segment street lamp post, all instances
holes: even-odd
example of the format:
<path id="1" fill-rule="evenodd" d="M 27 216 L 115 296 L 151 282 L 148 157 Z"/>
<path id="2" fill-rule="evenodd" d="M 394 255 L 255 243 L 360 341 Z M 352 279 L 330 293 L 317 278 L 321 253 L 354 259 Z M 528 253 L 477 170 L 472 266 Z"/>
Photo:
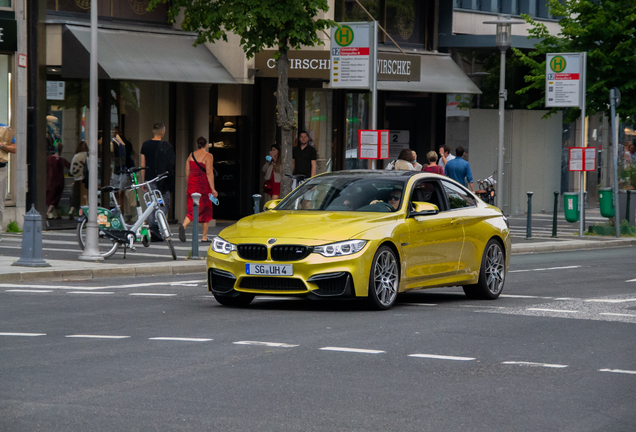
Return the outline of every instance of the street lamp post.
<path id="1" fill-rule="evenodd" d="M 505 87 L 505 65 L 506 51 L 511 45 L 511 26 L 514 24 L 521 24 L 525 22 L 511 20 L 509 16 L 499 15 L 497 21 L 487 21 L 483 24 L 496 24 L 496 45 L 500 50 L 501 55 L 500 70 L 499 105 L 499 133 L 498 148 L 497 171 L 497 183 L 499 191 L 496 197 L 496 204 L 499 208 L 503 208 L 503 178 L 504 156 L 504 131 L 505 109 L 505 102 L 507 98 L 507 93 Z"/>

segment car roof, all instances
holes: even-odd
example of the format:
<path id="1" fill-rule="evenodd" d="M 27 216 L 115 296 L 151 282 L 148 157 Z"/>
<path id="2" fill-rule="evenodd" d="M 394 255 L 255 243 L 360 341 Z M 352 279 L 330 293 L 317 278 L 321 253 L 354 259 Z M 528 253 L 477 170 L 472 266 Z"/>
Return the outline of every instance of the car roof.
<path id="1" fill-rule="evenodd" d="M 358 177 L 379 178 L 387 178 L 387 179 L 399 177 L 410 177 L 423 173 L 419 171 L 393 170 L 381 170 L 355 169 L 353 170 L 349 170 L 337 171 L 321 174 L 321 177 L 349 177 L 354 176 Z"/>

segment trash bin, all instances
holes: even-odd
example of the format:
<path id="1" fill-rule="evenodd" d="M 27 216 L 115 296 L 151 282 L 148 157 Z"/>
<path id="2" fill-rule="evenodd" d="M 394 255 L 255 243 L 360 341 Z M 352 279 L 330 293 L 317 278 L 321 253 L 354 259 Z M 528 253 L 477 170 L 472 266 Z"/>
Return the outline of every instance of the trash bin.
<path id="1" fill-rule="evenodd" d="M 566 192 L 563 194 L 564 198 L 564 213 L 566 221 L 573 223 L 579 221 L 580 214 L 579 205 L 579 194 L 576 192 Z"/>
<path id="2" fill-rule="evenodd" d="M 612 188 L 608 187 L 606 188 L 599 188 L 599 202 L 601 215 L 606 218 L 610 218 L 615 216 L 615 208 L 613 200 L 613 192 Z"/>

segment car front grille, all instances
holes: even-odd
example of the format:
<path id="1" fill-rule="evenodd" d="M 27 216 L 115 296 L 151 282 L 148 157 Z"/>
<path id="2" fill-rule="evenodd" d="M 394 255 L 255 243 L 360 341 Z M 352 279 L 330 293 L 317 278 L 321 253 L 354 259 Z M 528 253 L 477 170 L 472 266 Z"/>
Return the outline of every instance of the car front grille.
<path id="1" fill-rule="evenodd" d="M 255 244 L 238 244 L 237 247 L 238 253 L 241 258 L 246 260 L 261 261 L 265 261 L 267 258 L 267 248 L 265 245 Z"/>
<path id="2" fill-rule="evenodd" d="M 306 246 L 298 245 L 277 245 L 272 248 L 271 252 L 271 256 L 273 261 L 297 261 L 301 260 L 305 258 L 311 253 L 312 249 Z"/>
<path id="3" fill-rule="evenodd" d="M 240 283 L 240 288 L 255 290 L 272 291 L 306 291 L 307 288 L 303 281 L 299 279 L 282 277 L 244 277 Z"/>

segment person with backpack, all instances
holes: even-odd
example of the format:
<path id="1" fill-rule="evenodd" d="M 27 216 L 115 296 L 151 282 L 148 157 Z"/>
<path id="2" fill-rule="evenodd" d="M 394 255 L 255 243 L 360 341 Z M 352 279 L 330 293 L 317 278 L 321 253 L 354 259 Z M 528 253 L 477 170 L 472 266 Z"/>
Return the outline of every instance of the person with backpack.
<path id="1" fill-rule="evenodd" d="M 218 197 L 218 193 L 215 189 L 213 163 L 214 159 L 212 154 L 208 153 L 207 148 L 207 140 L 203 137 L 197 138 L 197 145 L 198 149 L 191 153 L 186 162 L 185 170 L 187 181 L 187 215 L 183 222 L 179 227 L 179 239 L 182 243 L 186 241 L 186 234 L 185 229 L 189 223 L 193 221 L 193 208 L 192 193 L 200 193 L 201 197 L 199 203 L 198 220 L 202 225 L 202 242 L 210 242 L 207 236 L 209 222 L 213 219 L 213 204 L 209 197 L 210 193 L 213 197 Z"/>
<path id="2" fill-rule="evenodd" d="M 141 171 L 141 181 L 145 182 L 145 178 L 152 179 L 167 171 L 168 175 L 166 179 L 161 180 L 152 184 L 151 187 L 160 191 L 163 197 L 163 203 L 160 207 L 166 216 L 170 207 L 171 197 L 170 193 L 175 177 L 175 153 L 171 144 L 163 139 L 164 138 L 166 129 L 164 123 L 157 123 L 152 127 L 153 138 L 144 142 L 141 149 L 141 168 L 146 167 L 147 169 Z M 155 215 L 151 214 L 149 218 L 149 224 L 151 231 L 153 241 L 162 241 L 156 220 Z"/>

